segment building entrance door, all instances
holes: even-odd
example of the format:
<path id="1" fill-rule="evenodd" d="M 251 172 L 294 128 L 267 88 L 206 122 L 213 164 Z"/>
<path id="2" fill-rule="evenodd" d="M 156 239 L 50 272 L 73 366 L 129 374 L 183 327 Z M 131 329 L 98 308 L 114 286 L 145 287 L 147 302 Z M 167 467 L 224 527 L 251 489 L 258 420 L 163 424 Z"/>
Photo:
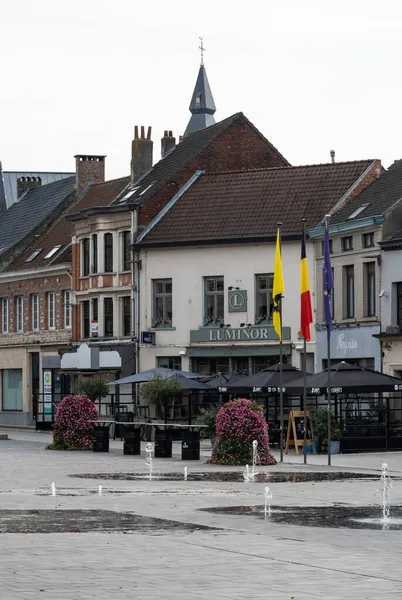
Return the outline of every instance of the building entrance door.
<path id="1" fill-rule="evenodd" d="M 38 405 L 40 385 L 40 356 L 38 352 L 34 352 L 30 354 L 31 380 L 32 406 L 33 419 L 36 419 L 38 412 Z"/>

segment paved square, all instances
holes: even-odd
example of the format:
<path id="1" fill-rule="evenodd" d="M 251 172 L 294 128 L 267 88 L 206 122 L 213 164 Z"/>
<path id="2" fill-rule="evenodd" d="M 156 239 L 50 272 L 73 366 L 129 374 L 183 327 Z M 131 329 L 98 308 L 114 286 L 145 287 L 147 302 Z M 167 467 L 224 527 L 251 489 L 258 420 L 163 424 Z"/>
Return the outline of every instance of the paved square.
<path id="1" fill-rule="evenodd" d="M 105 532 L 1 533 L 1 571 L 0 590 L 2 599 L 54 599 L 59 600 L 148 598 L 165 600 L 218 599 L 348 599 L 399 600 L 402 596 L 402 532 L 320 528 L 281 524 L 255 517 L 205 512 L 201 508 L 263 504 L 264 483 L 200 481 L 136 481 L 74 478 L 69 475 L 81 473 L 146 472 L 144 457 L 123 456 L 121 441 L 112 442 L 110 454 L 47 451 L 50 436 L 41 433 L 8 431 L 9 440 L 0 440 L 0 511 L 20 511 L 27 530 L 34 525 L 27 511 L 60 511 L 47 513 L 47 522 L 62 511 L 83 516 L 73 511 L 104 511 L 135 514 L 152 519 L 164 519 L 197 526 L 133 528 L 132 532 Z M 357 506 L 378 504 L 378 479 L 382 461 L 388 462 L 394 480 L 393 503 L 402 505 L 402 454 L 336 455 L 331 471 L 343 469 L 375 474 L 375 478 L 293 483 L 272 483 L 273 504 L 284 506 L 330 506 L 336 503 Z M 202 460 L 185 463 L 180 460 L 179 445 L 174 443 L 174 459 L 154 459 L 155 472 L 182 472 L 185 465 L 189 471 L 225 470 L 229 468 L 204 465 L 209 449 L 204 445 Z M 327 470 L 325 456 L 309 456 L 309 465 L 303 465 L 300 457 L 288 455 L 284 464 L 263 469 L 275 472 Z M 51 482 L 56 484 L 56 498 L 51 495 Z M 35 517 L 35 524 L 43 518 L 40 512 Z M 102 485 L 102 496 L 98 494 L 98 485 Z"/>

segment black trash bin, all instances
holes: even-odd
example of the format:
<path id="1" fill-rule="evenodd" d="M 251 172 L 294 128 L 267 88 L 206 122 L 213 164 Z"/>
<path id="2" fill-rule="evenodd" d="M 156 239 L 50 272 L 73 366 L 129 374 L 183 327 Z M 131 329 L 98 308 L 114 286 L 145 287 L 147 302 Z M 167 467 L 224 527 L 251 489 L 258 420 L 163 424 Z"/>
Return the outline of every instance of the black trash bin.
<path id="1" fill-rule="evenodd" d="M 172 435 L 170 431 L 166 430 L 161 430 L 156 428 L 155 433 L 155 458 L 172 458 Z"/>
<path id="2" fill-rule="evenodd" d="M 131 429 L 124 434 L 123 455 L 141 455 L 141 448 L 140 429 L 129 428 Z"/>
<path id="3" fill-rule="evenodd" d="M 93 452 L 109 452 L 109 428 L 106 426 L 95 426 L 93 432 Z"/>
<path id="4" fill-rule="evenodd" d="M 114 439 L 119 438 L 123 440 L 125 433 L 132 430 L 132 427 L 124 423 L 134 423 L 134 412 L 117 412 L 115 417 L 116 423 L 114 427 Z"/>
<path id="5" fill-rule="evenodd" d="M 182 436 L 182 460 L 200 460 L 200 435 L 199 431 L 193 431 L 189 429 L 183 429 Z"/>

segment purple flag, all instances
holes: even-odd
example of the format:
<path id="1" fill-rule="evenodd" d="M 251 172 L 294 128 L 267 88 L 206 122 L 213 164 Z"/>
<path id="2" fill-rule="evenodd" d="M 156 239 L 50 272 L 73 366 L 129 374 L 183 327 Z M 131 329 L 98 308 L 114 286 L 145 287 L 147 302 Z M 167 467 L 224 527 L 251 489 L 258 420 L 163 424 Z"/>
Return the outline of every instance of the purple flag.
<path id="1" fill-rule="evenodd" d="M 324 258 L 323 271 L 324 293 L 324 311 L 327 330 L 327 338 L 330 340 L 332 328 L 332 295 L 334 286 L 333 281 L 332 269 L 330 256 L 330 252 L 328 228 L 328 220 L 325 221 L 324 240 Z"/>

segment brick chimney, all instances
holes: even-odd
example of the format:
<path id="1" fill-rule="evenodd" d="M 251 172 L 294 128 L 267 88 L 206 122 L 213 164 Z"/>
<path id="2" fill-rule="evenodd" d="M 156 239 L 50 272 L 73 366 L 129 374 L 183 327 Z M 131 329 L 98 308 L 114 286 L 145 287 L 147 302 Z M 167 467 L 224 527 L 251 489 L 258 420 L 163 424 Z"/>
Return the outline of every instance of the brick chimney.
<path id="1" fill-rule="evenodd" d="M 77 195 L 90 183 L 103 183 L 105 180 L 105 155 L 84 155 L 75 155 L 76 163 L 76 179 Z"/>
<path id="2" fill-rule="evenodd" d="M 19 199 L 23 195 L 30 189 L 36 188 L 41 186 L 42 182 L 40 176 L 22 176 L 17 179 L 17 198 Z"/>
<path id="3" fill-rule="evenodd" d="M 135 126 L 134 137 L 132 144 L 131 173 L 131 180 L 133 183 L 139 179 L 145 172 L 152 168 L 153 160 L 153 143 L 151 139 L 151 127 L 148 127 L 147 136 L 145 139 L 144 126 L 141 126 L 141 135 L 139 138 L 138 130 L 138 126 Z"/>
<path id="4" fill-rule="evenodd" d="M 173 134 L 171 130 L 165 130 L 164 132 L 164 136 L 161 140 L 161 154 L 162 158 L 173 148 L 175 147 L 176 143 L 175 137 L 173 137 Z"/>

